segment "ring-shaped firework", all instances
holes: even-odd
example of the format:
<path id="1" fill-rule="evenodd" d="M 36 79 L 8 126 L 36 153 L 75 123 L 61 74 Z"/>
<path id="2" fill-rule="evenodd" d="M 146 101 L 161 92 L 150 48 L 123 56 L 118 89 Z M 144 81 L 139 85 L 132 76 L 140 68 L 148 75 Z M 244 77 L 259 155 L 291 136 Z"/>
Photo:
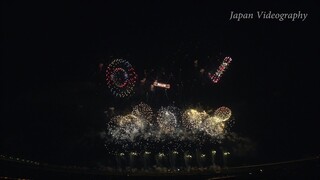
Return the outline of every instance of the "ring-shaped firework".
<path id="1" fill-rule="evenodd" d="M 108 66 L 106 70 L 106 79 L 107 85 L 113 94 L 114 95 L 118 97 L 126 97 L 131 95 L 132 93 L 137 80 L 137 75 L 134 69 L 131 64 L 127 61 L 123 59 L 114 59 Z"/>

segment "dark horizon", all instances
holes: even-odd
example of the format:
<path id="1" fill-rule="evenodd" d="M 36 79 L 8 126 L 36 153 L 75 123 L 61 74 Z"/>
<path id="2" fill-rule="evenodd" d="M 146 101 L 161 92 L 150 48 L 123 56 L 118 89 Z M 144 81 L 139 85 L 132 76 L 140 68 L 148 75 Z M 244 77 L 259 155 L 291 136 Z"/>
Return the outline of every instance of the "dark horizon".
<path id="1" fill-rule="evenodd" d="M 105 68 L 113 59 L 124 58 L 130 62 L 138 74 L 138 82 L 144 76 L 143 72 L 154 70 L 156 75 L 166 72 L 162 80 L 175 82 L 167 97 L 161 90 L 155 93 L 155 98 L 148 101 L 154 109 L 174 104 L 180 108 L 200 105 L 204 108 L 215 108 L 225 105 L 232 109 L 235 124 L 231 127 L 231 131 L 251 140 L 256 144 L 254 161 L 263 163 L 302 158 L 319 154 L 320 150 L 316 139 L 319 137 L 317 108 L 319 85 L 317 74 L 319 51 L 318 41 L 319 37 L 319 16 L 313 3 L 284 3 L 252 4 L 248 6 L 241 3 L 231 4 L 216 4 L 205 2 L 194 3 L 130 2 L 94 2 L 54 3 L 6 2 L 2 2 L 2 32 L 3 42 L 1 68 L 2 79 L 1 112 L 3 116 L 0 126 L 0 154 L 10 154 L 55 164 L 94 162 L 107 154 L 99 135 L 103 131 L 108 120 L 104 112 L 110 107 L 115 107 L 121 112 L 146 99 L 137 84 L 136 93 L 130 98 L 115 98 L 105 84 L 104 74 L 98 71 L 99 64 L 103 63 Z M 229 21 L 230 11 L 241 12 L 255 12 L 259 10 L 282 12 L 291 12 L 302 11 L 309 14 L 305 21 L 282 21 L 257 19 L 251 20 Z M 224 56 L 231 56 L 233 60 L 230 66 L 217 84 L 209 83 L 209 80 L 199 76 L 199 69 L 203 68 L 208 71 L 214 69 Z M 194 68 L 194 60 L 199 60 L 199 67 Z M 168 77 L 171 72 L 175 80 Z M 177 85 L 183 83 L 183 88 Z"/>

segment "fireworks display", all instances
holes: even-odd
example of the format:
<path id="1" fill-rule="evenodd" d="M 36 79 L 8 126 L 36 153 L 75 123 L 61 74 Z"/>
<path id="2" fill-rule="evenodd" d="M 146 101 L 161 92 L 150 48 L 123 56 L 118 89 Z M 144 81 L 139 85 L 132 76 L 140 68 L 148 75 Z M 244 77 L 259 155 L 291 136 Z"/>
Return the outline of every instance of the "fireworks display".
<path id="1" fill-rule="evenodd" d="M 223 106 L 221 107 L 216 110 L 215 109 L 214 116 L 218 122 L 220 122 L 228 120 L 231 116 L 232 113 L 230 109 L 226 107 Z"/>
<path id="2" fill-rule="evenodd" d="M 124 115 L 119 115 L 112 118 L 110 122 L 107 123 L 106 138 L 106 147 L 110 147 L 112 143 L 120 145 L 124 149 L 131 147 L 146 148 L 152 144 L 156 144 L 160 142 L 166 142 L 165 146 L 174 146 L 175 148 L 181 144 L 187 144 L 188 148 L 191 144 L 197 141 L 198 147 L 205 143 L 201 141 L 209 140 L 207 139 L 214 141 L 223 139 L 226 133 L 227 133 L 226 128 L 229 124 L 229 120 L 231 116 L 231 110 L 226 107 L 221 107 L 216 110 L 212 116 L 205 111 L 199 111 L 195 109 L 186 109 L 181 113 L 180 109 L 172 106 L 162 107 L 158 110 L 156 116 L 153 115 L 153 112 L 150 106 L 144 103 L 141 103 L 133 107 L 132 113 Z"/>
<path id="3" fill-rule="evenodd" d="M 200 130 L 202 128 L 202 124 L 204 120 L 208 118 L 209 116 L 205 111 L 201 112 L 198 111 L 194 109 L 188 109 L 183 113 L 182 118 L 182 122 L 185 127 L 189 130 L 194 131 Z"/>
<path id="4" fill-rule="evenodd" d="M 217 122 L 217 118 L 213 116 L 208 118 L 204 121 L 202 130 L 206 132 L 209 135 L 213 137 L 215 137 L 219 139 L 223 138 L 223 133 L 225 129 L 225 123 L 218 121 Z"/>
<path id="5" fill-rule="evenodd" d="M 225 128 L 225 124 L 224 121 L 227 121 L 231 116 L 231 111 L 229 108 L 225 107 L 220 107 L 215 111 L 214 116 L 210 116 L 209 114 L 204 111 L 200 112 L 195 109 L 187 109 L 183 114 L 183 121 L 182 121 L 184 125 L 187 129 L 191 130 L 192 133 L 204 132 L 208 135 L 214 138 L 220 139 L 223 138 Z"/>
<path id="6" fill-rule="evenodd" d="M 179 112 L 178 108 L 170 106 L 165 108 L 163 107 L 159 109 L 157 117 L 157 121 L 159 128 L 160 132 L 164 134 L 173 134 L 178 126 L 178 117 Z"/>
<path id="7" fill-rule="evenodd" d="M 122 140 L 131 141 L 131 142 L 135 141 L 135 138 L 144 131 L 144 123 L 141 118 L 138 118 L 137 116 L 130 114 L 123 116 L 117 116 L 112 119 L 112 123 L 114 123 L 114 126 L 109 126 L 110 130 L 109 128 L 110 135 L 114 138 L 118 140 Z"/>
<path id="8" fill-rule="evenodd" d="M 131 64 L 127 61 L 123 59 L 115 59 L 115 60 L 111 62 L 108 66 L 106 70 L 106 78 L 107 84 L 113 94 L 114 95 L 118 97 L 123 97 L 130 96 L 133 91 L 133 89 L 137 80 L 137 75 L 134 70 L 134 69 Z"/>
<path id="9" fill-rule="evenodd" d="M 140 118 L 149 123 L 150 123 L 151 126 L 152 124 L 153 116 L 153 112 L 150 106 L 146 104 L 141 102 L 141 103 L 133 107 L 133 109 L 132 114 Z"/>
<path id="10" fill-rule="evenodd" d="M 211 74 L 209 71 L 208 75 L 211 80 L 213 83 L 217 83 L 220 79 L 224 71 L 226 70 L 230 63 L 231 63 L 232 59 L 231 57 L 225 57 L 223 61 L 218 68 L 214 74 Z"/>
<path id="11" fill-rule="evenodd" d="M 153 85 L 156 87 L 165 88 L 166 89 L 170 89 L 170 84 L 160 83 L 156 80 L 157 81 L 154 81 Z"/>

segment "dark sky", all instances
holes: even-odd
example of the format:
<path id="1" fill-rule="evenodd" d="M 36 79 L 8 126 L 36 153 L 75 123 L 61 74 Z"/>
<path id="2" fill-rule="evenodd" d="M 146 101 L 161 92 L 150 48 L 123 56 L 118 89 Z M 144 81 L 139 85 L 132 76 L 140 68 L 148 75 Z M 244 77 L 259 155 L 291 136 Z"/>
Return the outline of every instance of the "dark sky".
<path id="1" fill-rule="evenodd" d="M 98 63 L 108 63 L 115 58 L 126 58 L 137 70 L 139 78 L 143 77 L 143 70 L 155 69 L 158 73 L 164 71 L 173 73 L 176 79 L 182 69 L 180 81 L 185 84 L 185 89 L 173 88 L 166 102 L 150 102 L 157 106 L 165 106 L 175 101 L 179 107 L 198 103 L 216 108 L 222 105 L 227 105 L 232 109 L 235 117 L 234 131 L 250 138 L 258 143 L 259 158 L 276 160 L 303 157 L 319 153 L 319 147 L 316 139 L 319 137 L 318 120 L 319 81 L 318 77 L 319 39 L 319 14 L 314 3 L 302 2 L 298 3 L 237 3 L 181 2 L 146 1 L 118 2 L 109 1 L 88 2 L 84 1 L 59 3 L 53 2 L 4 1 L 2 5 L 2 36 L 3 42 L 1 64 L 1 98 L 0 153 L 9 154 L 52 162 L 61 162 L 67 157 L 75 162 L 103 155 L 103 144 L 93 137 L 103 130 L 106 122 L 104 111 L 110 106 L 131 105 L 146 98 L 138 93 L 132 98 L 120 100 L 112 96 L 101 80 L 98 70 Z M 305 21 L 298 20 L 294 22 L 260 19 L 243 20 L 239 22 L 229 21 L 230 11 L 254 13 L 259 10 L 286 13 L 301 11 L 309 14 Z M 208 70 L 218 63 L 217 59 L 225 55 L 231 56 L 233 61 L 219 83 L 215 85 L 209 83 L 201 84 L 193 65 L 193 60 L 198 59 L 202 67 Z M 164 97 L 159 92 L 159 99 Z"/>

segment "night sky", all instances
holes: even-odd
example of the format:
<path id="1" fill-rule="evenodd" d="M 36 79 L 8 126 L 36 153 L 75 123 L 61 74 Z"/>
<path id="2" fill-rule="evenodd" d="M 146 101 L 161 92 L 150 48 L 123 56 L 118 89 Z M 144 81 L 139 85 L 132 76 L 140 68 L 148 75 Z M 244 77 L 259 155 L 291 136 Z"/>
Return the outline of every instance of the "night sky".
<path id="1" fill-rule="evenodd" d="M 232 130 L 242 136 L 251 139 L 255 144 L 257 162 L 266 162 L 295 159 L 319 154 L 318 106 L 319 98 L 319 15 L 315 4 L 303 2 L 299 3 L 232 3 L 216 4 L 212 2 L 180 2 L 148 1 L 116 2 L 110 1 L 87 2 L 83 1 L 58 3 L 54 2 L 4 1 L 2 5 L 2 30 L 1 89 L 0 153 L 58 164 L 89 164 L 99 159 L 105 158 L 105 148 L 99 134 L 104 130 L 107 119 L 105 112 L 110 107 L 122 110 L 147 99 L 138 84 L 132 97 L 123 99 L 112 96 L 103 79 L 104 75 L 97 69 L 100 63 L 107 65 L 114 59 L 123 58 L 129 61 L 137 71 L 139 81 L 144 77 L 144 70 L 158 74 L 166 73 L 160 78 L 173 84 L 166 97 L 162 91 L 155 92 L 154 99 L 147 102 L 155 108 L 174 104 L 179 107 L 184 107 L 198 104 L 215 108 L 224 105 L 232 109 L 235 121 Z M 240 12 L 255 12 L 260 10 L 287 13 L 301 11 L 309 14 L 305 21 L 297 20 L 295 22 L 260 19 L 254 19 L 237 21 L 229 19 L 231 11 Z M 232 57 L 233 61 L 218 83 L 213 85 L 209 80 L 199 76 L 199 69 L 211 70 L 219 64 L 218 59 L 227 55 Z M 199 67 L 194 67 L 194 60 L 199 60 Z"/>

